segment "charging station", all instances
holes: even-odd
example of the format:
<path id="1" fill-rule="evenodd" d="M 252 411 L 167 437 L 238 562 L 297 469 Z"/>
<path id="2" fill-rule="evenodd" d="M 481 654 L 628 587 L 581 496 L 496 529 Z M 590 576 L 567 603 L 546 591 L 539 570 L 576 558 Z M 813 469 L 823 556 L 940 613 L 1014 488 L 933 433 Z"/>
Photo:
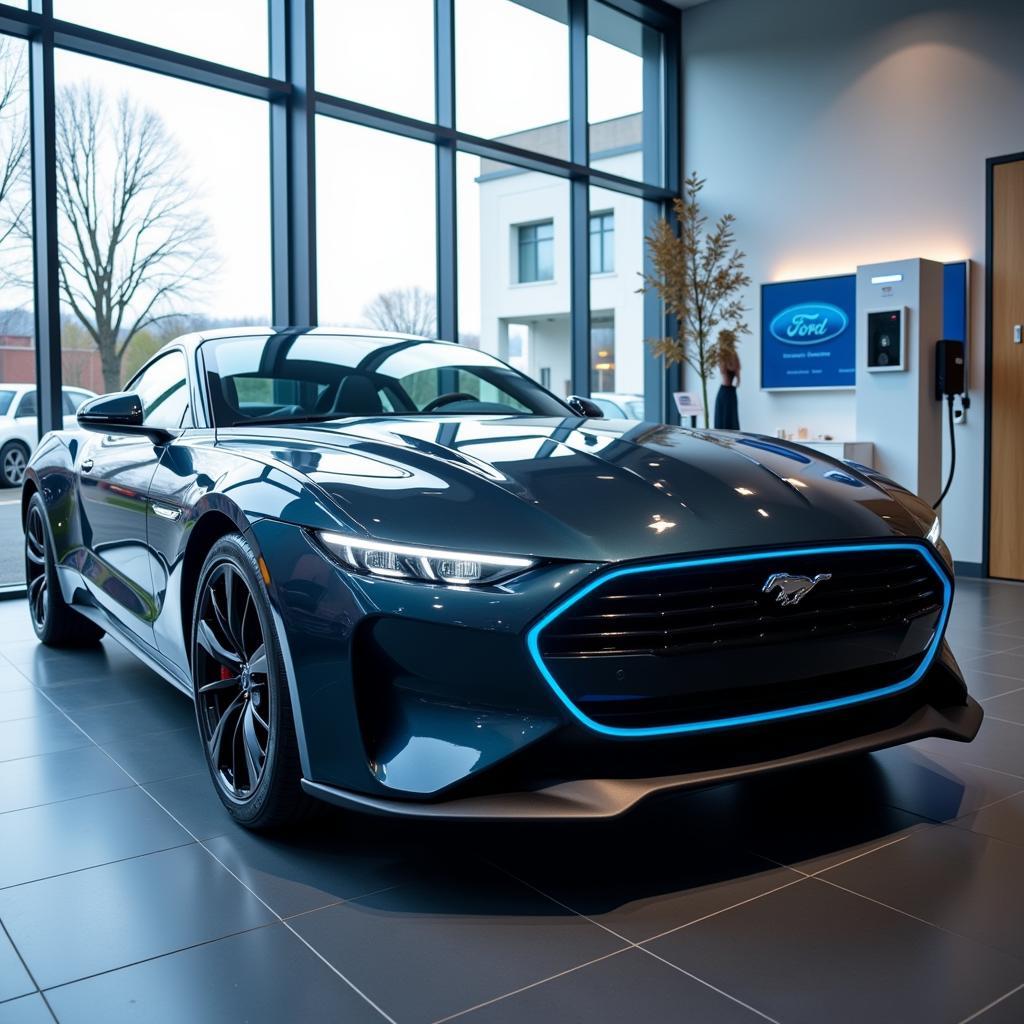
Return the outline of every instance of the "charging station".
<path id="1" fill-rule="evenodd" d="M 943 264 L 930 260 L 910 259 L 858 266 L 856 274 L 856 355 L 857 365 L 856 418 L 859 440 L 874 442 L 876 468 L 931 502 L 939 495 L 942 484 L 943 403 L 936 400 L 936 344 L 943 336 Z"/>

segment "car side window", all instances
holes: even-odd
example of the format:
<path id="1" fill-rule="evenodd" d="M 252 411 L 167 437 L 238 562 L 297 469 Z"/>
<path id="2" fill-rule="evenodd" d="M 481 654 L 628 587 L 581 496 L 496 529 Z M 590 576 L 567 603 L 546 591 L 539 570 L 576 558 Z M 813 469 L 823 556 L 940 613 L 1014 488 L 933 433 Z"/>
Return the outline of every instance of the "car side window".
<path id="1" fill-rule="evenodd" d="M 33 390 L 25 393 L 21 399 L 15 414 L 16 417 L 37 416 L 38 405 L 37 400 L 37 392 Z"/>
<path id="2" fill-rule="evenodd" d="M 185 420 L 188 409 L 187 367 L 184 355 L 179 351 L 171 351 L 151 364 L 129 385 L 128 390 L 137 394 L 142 402 L 144 413 L 144 423 L 148 426 L 170 429 L 178 428 Z"/>

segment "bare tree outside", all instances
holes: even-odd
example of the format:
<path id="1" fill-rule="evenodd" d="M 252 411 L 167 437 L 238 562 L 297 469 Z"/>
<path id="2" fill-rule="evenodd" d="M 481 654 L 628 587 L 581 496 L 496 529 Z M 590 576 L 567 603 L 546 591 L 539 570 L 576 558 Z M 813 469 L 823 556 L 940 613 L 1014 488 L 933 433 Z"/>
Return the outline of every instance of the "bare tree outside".
<path id="1" fill-rule="evenodd" d="M 204 277 L 214 269 L 208 221 L 199 207 L 176 142 L 157 113 L 139 106 L 126 93 L 111 104 L 98 88 L 89 83 L 61 89 L 56 107 L 57 191 L 59 226 L 59 284 L 63 303 L 99 350 L 105 388 L 111 392 L 122 386 L 122 359 L 135 338 L 155 325 L 185 312 L 178 307 L 196 294 Z"/>
<path id="2" fill-rule="evenodd" d="M 27 92 L 25 48 L 21 41 L 0 36 L 0 246 L 5 248 L 5 258 L 0 266 L 0 281 L 7 283 L 16 276 L 13 264 L 9 264 L 9 241 L 20 243 L 29 227 L 27 223 L 29 210 L 28 155 L 29 137 L 26 108 Z"/>
<path id="3" fill-rule="evenodd" d="M 436 337 L 436 303 L 434 294 L 418 286 L 390 290 L 379 294 L 363 309 L 363 316 L 370 325 L 380 330 L 430 337 Z"/>

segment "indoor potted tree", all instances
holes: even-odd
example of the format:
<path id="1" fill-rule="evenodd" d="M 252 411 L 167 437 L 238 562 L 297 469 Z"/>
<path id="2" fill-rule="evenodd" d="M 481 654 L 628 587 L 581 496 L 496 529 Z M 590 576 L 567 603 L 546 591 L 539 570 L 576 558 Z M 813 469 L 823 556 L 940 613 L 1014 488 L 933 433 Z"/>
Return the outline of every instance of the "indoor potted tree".
<path id="1" fill-rule="evenodd" d="M 673 208 L 678 225 L 678 234 L 666 218 L 660 218 L 645 240 L 653 269 L 642 275 L 646 284 L 641 291 L 655 290 L 663 301 L 665 311 L 677 328 L 674 334 L 647 340 L 653 351 L 664 359 L 666 366 L 684 363 L 694 370 L 701 382 L 705 427 L 709 426 L 708 380 L 722 358 L 734 354 L 739 335 L 750 333 L 743 316 L 747 312 L 738 293 L 751 283 L 743 265 L 747 255 L 736 247 L 733 229 L 735 219 L 732 214 L 722 215 L 710 231 L 706 226 L 707 218 L 701 211 L 698 197 L 706 181 L 693 173 L 685 180 L 683 195 L 673 200 Z"/>

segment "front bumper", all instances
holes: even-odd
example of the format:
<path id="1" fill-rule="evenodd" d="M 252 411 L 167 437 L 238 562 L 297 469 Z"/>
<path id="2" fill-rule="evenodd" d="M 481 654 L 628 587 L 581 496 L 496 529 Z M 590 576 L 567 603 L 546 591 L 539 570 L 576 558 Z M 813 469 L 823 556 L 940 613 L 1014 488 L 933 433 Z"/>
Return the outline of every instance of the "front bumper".
<path id="1" fill-rule="evenodd" d="M 625 737 L 601 734 L 579 720 L 539 672 L 524 637 L 557 600 L 603 569 L 598 563 L 546 566 L 502 588 L 455 588 L 351 576 L 313 546 L 302 529 L 266 519 L 254 525 L 255 537 L 270 567 L 271 591 L 288 671 L 306 789 L 323 799 L 382 813 L 434 817 L 610 817 L 655 793 L 695 786 L 900 743 L 930 735 L 965 741 L 973 738 L 981 721 L 981 709 L 969 699 L 957 666 L 944 644 L 926 673 L 908 689 L 854 706 L 702 734 Z"/>
<path id="2" fill-rule="evenodd" d="M 550 784 L 537 789 L 464 796 L 428 803 L 372 797 L 303 779 L 305 792 L 336 805 L 384 815 L 437 819 L 478 820 L 609 819 L 623 814 L 642 801 L 655 795 L 735 780 L 755 775 L 885 748 L 930 736 L 968 742 L 976 735 L 983 717 L 982 707 L 971 697 L 966 704 L 939 709 L 929 705 L 919 707 L 898 723 L 871 734 L 853 737 L 816 748 L 749 763 L 701 769 L 673 775 L 638 778 L 588 778 Z"/>

